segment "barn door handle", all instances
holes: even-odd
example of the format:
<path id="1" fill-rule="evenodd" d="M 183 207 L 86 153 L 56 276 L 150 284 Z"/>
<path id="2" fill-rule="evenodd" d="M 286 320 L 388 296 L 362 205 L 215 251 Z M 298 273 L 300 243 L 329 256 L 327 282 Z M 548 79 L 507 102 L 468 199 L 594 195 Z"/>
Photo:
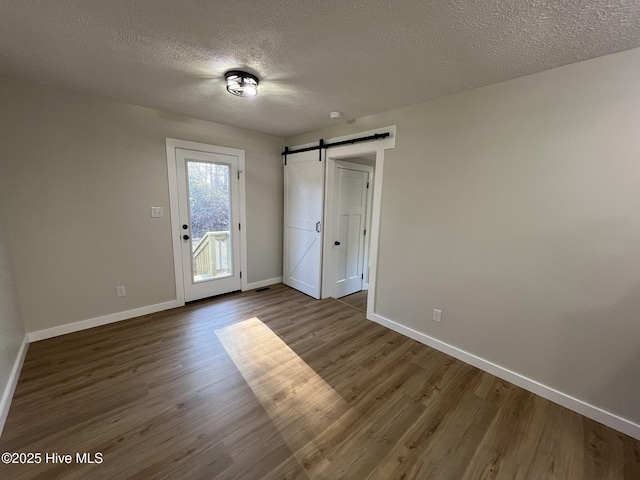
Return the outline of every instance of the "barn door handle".
<path id="1" fill-rule="evenodd" d="M 319 220 L 316 224 L 316 232 L 320 233 L 320 222 Z"/>

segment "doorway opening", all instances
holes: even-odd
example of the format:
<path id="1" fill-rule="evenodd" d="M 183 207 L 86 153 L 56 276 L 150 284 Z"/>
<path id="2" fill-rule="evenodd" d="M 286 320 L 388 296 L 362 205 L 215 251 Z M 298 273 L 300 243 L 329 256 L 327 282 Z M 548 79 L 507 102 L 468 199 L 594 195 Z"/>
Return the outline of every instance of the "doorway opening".
<path id="1" fill-rule="evenodd" d="M 365 252 L 365 258 L 363 271 L 365 283 L 363 287 L 366 294 L 362 294 L 360 300 L 366 300 L 366 317 L 370 319 L 374 317 L 375 311 L 376 286 L 381 204 L 385 150 L 395 148 L 396 126 L 391 126 L 383 129 L 391 133 L 390 137 L 381 141 L 344 146 L 328 149 L 326 153 L 326 167 L 325 228 L 322 269 L 323 274 L 322 291 L 322 298 L 336 297 L 335 286 L 337 282 L 336 262 L 331 253 L 336 241 L 334 237 L 339 229 L 334 215 L 328 213 L 334 211 L 334 200 L 335 178 L 340 162 L 365 166 L 371 168 L 369 183 L 370 190 L 367 206 L 367 231 L 364 244 Z M 358 135 L 368 134 L 372 132 L 362 132 Z M 343 137 L 335 140 L 344 140 L 349 137 Z M 342 299 L 349 300 L 348 296 Z"/>
<path id="2" fill-rule="evenodd" d="M 339 239 L 340 231 L 340 214 L 335 219 L 334 200 L 339 165 L 355 164 L 344 170 L 356 170 L 363 164 L 374 169 L 369 175 L 370 192 L 364 214 L 369 216 L 365 238 L 361 245 L 361 251 L 367 250 L 360 268 L 360 279 L 365 281 L 359 288 L 368 288 L 366 318 L 374 318 L 381 203 L 385 150 L 395 148 L 396 125 L 331 139 L 324 143 L 300 145 L 291 150 L 284 148 L 285 216 L 283 251 L 283 283 L 316 298 L 337 297 L 339 252 L 333 247 L 341 247 L 343 242 Z M 358 225 L 358 231 L 360 223 L 343 220 L 348 225 Z M 344 272 L 349 271 L 343 258 Z M 381 131 L 385 132 L 384 137 L 379 136 Z"/>

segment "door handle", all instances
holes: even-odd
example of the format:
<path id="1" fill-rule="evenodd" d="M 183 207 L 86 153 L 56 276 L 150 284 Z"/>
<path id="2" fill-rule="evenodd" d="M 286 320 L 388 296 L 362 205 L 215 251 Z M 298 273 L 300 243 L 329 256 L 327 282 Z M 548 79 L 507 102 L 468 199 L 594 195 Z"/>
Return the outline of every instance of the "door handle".
<path id="1" fill-rule="evenodd" d="M 190 238 L 188 234 L 187 236 L 186 234 L 182 236 L 183 240 L 188 240 Z"/>
<path id="2" fill-rule="evenodd" d="M 342 244 L 338 241 L 336 241 L 335 240 L 334 245 L 338 246 Z"/>
<path id="3" fill-rule="evenodd" d="M 316 224 L 316 232 L 320 233 L 320 222 L 319 220 Z"/>

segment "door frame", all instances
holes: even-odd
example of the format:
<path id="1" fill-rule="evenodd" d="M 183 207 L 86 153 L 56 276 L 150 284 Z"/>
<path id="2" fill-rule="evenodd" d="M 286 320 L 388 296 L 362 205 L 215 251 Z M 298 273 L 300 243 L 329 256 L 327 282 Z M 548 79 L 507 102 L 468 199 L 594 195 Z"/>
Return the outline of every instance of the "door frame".
<path id="1" fill-rule="evenodd" d="M 245 154 L 244 150 L 171 138 L 166 138 L 167 167 L 169 192 L 169 202 L 171 222 L 171 232 L 176 293 L 176 300 L 181 305 L 185 304 L 182 250 L 180 221 L 178 201 L 179 197 L 178 192 L 176 149 L 180 149 L 235 156 L 238 163 L 238 185 L 240 224 L 241 224 L 239 241 L 240 247 L 240 262 L 241 290 L 245 291 L 247 287 L 247 256 L 246 223 L 245 178 Z"/>
<path id="2" fill-rule="evenodd" d="M 395 125 L 368 131 L 360 132 L 327 140 L 327 143 L 342 141 L 389 131 L 390 136 L 384 139 L 330 148 L 326 150 L 326 176 L 331 171 L 332 178 L 335 173 L 336 161 L 343 160 L 354 157 L 373 156 L 374 164 L 374 174 L 373 197 L 371 208 L 371 234 L 369 248 L 369 259 L 370 269 L 366 319 L 373 320 L 376 315 L 375 308 L 377 277 L 377 266 L 380 229 L 381 200 L 382 196 L 385 150 L 395 148 L 396 126 Z M 323 250 L 323 287 L 326 278 L 328 255 L 327 244 L 333 235 L 333 224 L 327 228 L 327 215 L 325 215 L 325 224 Z M 327 203 L 330 199 L 330 195 L 325 195 L 325 212 L 329 212 Z M 323 288 L 323 298 L 329 297 Z M 325 186 L 330 183 L 326 177 Z"/>
<path id="3" fill-rule="evenodd" d="M 341 160 L 334 160 L 334 167 L 326 172 L 326 202 L 325 236 L 322 248 L 331 256 L 327 260 L 324 268 L 323 287 L 324 297 L 337 297 L 336 276 L 336 259 L 334 243 L 337 226 L 335 222 L 337 211 L 340 207 L 335 201 L 335 189 L 336 173 L 339 168 L 349 169 L 368 173 L 370 186 L 367 190 L 364 226 L 367 233 L 364 238 L 363 253 L 363 272 L 362 291 L 369 288 L 369 247 L 372 234 L 371 224 L 372 214 L 372 198 L 375 182 L 375 165 L 360 164 L 351 162 L 351 158 L 345 158 Z"/>

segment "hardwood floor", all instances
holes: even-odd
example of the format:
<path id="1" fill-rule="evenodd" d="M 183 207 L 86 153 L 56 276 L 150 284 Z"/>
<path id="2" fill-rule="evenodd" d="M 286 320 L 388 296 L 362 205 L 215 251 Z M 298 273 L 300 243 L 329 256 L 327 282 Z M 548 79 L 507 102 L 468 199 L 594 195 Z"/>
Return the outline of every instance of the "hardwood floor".
<path id="1" fill-rule="evenodd" d="M 367 306 L 368 290 L 363 290 L 347 296 L 342 297 L 338 300 L 359 310 L 366 313 Z"/>
<path id="2" fill-rule="evenodd" d="M 0 465 L 0 479 L 87 479 L 354 479 L 640 479 L 640 442 L 590 420 L 365 319 L 360 310 L 335 299 L 317 301 L 279 284 L 265 291 L 235 294 L 159 313 L 31 344 L 0 443 L 0 452 L 41 452 L 42 464 Z M 75 453 L 99 453 L 103 459 L 99 464 L 77 464 Z M 72 454 L 71 464 L 45 462 L 45 453 Z"/>

